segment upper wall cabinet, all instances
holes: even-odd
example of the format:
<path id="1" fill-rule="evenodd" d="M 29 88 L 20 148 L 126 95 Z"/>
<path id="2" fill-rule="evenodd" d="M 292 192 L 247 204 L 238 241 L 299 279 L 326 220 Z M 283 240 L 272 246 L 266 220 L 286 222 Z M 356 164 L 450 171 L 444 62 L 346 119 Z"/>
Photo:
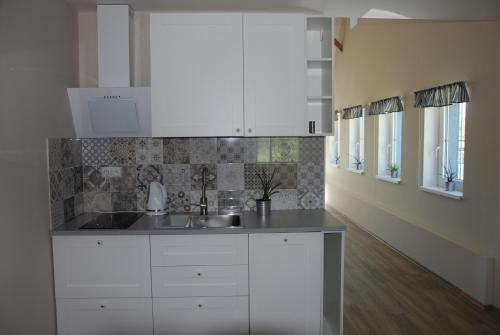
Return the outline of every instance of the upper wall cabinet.
<path id="1" fill-rule="evenodd" d="M 301 136 L 307 133 L 307 123 L 305 101 L 305 15 L 297 14 L 151 14 L 151 85 L 153 136 L 164 137 L 186 136 Z"/>
<path id="2" fill-rule="evenodd" d="M 305 135 L 306 131 L 305 102 L 305 76 L 304 35 L 305 19 L 303 14 L 245 14 L 243 19 L 244 23 L 244 67 L 245 135 L 250 136 L 296 136 Z"/>
<path id="3" fill-rule="evenodd" d="M 243 69 L 242 14 L 151 14 L 151 88 L 152 110 L 152 136 L 164 137 L 225 136 L 241 136 L 243 132 Z"/>

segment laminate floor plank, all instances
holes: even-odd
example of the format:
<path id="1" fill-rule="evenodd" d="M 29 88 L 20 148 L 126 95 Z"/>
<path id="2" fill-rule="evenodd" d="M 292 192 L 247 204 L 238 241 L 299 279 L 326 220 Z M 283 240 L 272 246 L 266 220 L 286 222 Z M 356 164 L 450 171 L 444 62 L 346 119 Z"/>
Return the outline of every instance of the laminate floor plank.
<path id="1" fill-rule="evenodd" d="M 436 275 L 395 251 L 384 243 L 341 216 L 347 227 L 346 240 L 345 265 L 344 335 L 500 335 L 500 312 L 496 309 L 484 309 L 474 303 L 457 288 Z"/>

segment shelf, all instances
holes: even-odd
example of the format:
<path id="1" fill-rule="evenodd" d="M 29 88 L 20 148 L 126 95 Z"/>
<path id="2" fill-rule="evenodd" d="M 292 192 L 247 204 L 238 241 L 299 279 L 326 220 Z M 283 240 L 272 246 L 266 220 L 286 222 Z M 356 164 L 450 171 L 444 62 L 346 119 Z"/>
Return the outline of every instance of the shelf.
<path id="1" fill-rule="evenodd" d="M 334 59 L 330 58 L 308 58 L 307 61 L 310 62 L 330 62 Z"/>
<path id="2" fill-rule="evenodd" d="M 329 100 L 333 99 L 333 96 L 308 96 L 307 99 L 310 100 Z"/>

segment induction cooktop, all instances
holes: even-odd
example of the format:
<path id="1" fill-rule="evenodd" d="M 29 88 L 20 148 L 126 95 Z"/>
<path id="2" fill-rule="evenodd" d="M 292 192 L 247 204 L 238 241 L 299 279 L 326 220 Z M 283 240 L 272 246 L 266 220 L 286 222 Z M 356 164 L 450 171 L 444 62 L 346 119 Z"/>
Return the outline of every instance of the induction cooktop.
<path id="1" fill-rule="evenodd" d="M 78 229 L 127 229 L 141 217 L 143 216 L 143 213 L 126 212 L 122 213 L 105 213 L 101 214 L 91 221 L 83 225 Z"/>

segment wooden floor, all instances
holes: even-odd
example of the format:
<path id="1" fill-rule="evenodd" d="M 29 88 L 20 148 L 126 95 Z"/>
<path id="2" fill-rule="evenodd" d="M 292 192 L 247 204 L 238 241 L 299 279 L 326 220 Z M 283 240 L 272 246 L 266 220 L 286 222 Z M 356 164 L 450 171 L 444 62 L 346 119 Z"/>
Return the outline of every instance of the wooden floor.
<path id="1" fill-rule="evenodd" d="M 406 258 L 352 223 L 347 222 L 345 266 L 345 294 L 344 335 L 373 334 L 449 335 L 470 334 L 500 334 L 500 311 L 493 309 L 485 310 L 474 304 L 457 289 L 442 279 Z"/>

